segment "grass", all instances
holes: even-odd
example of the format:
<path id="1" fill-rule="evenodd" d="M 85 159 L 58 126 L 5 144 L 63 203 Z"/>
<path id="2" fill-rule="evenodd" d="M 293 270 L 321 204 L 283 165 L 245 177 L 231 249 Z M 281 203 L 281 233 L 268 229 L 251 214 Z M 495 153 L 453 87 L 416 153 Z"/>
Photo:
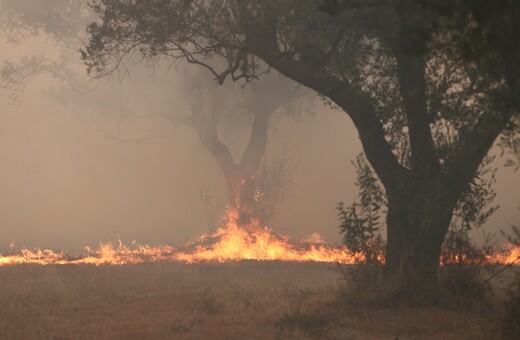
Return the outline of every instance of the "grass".
<path id="1" fill-rule="evenodd" d="M 0 338 L 5 339 L 279 339 L 316 339 L 495 339 L 501 322 L 491 310 L 464 310 L 429 308 L 403 310 L 350 307 L 338 298 L 344 280 L 334 264 L 317 264 L 240 262 L 242 263 L 187 265 L 179 264 L 152 264 L 96 267 L 84 265 L 56 266 L 23 265 L 0 267 Z"/>

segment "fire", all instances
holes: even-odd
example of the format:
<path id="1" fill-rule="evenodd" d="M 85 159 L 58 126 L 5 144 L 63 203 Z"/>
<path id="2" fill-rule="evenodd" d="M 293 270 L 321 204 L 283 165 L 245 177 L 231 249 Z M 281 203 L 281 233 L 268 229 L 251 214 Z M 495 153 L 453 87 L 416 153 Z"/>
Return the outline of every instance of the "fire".
<path id="1" fill-rule="evenodd" d="M 13 251 L 14 243 L 12 243 L 8 254 L 0 254 L 0 266 L 17 264 L 66 265 L 86 264 L 95 265 L 116 265 L 163 262 L 182 262 L 187 263 L 216 262 L 221 263 L 225 262 L 246 260 L 267 261 L 320 262 L 348 264 L 363 263 L 365 254 L 359 253 L 354 253 L 342 246 L 331 246 L 324 243 L 319 234 L 313 234 L 307 239 L 296 241 L 275 233 L 268 228 L 262 226 L 258 221 L 253 219 L 246 227 L 238 224 L 238 211 L 229 208 L 221 228 L 209 235 L 204 235 L 196 242 L 178 248 L 168 245 L 151 246 L 138 244 L 134 241 L 131 245 L 125 245 L 121 241 L 116 245 L 109 243 L 100 243 L 96 249 L 86 247 L 84 255 L 74 256 L 63 251 L 57 252 L 46 249 L 22 249 L 18 252 Z M 492 254 L 486 255 L 486 262 L 492 264 L 499 264 L 506 265 L 520 262 L 520 246 L 508 245 Z M 384 259 L 382 254 L 379 259 L 382 263 Z"/>
<path id="2" fill-rule="evenodd" d="M 210 236 L 206 236 L 197 244 L 192 246 L 190 251 L 180 251 L 174 255 L 177 260 L 189 263 L 210 261 L 215 262 L 222 262 L 246 260 L 273 261 L 291 261 L 304 262 L 308 261 L 321 262 L 337 262 L 347 264 L 355 263 L 360 260 L 362 255 L 352 253 L 343 247 L 333 247 L 325 245 L 318 234 L 313 234 L 310 238 L 296 243 L 291 241 L 286 237 L 275 234 L 269 229 L 261 226 L 257 220 L 253 220 L 250 224 L 244 227 L 238 225 L 238 212 L 234 210 L 229 210 L 223 227 Z"/>
<path id="3" fill-rule="evenodd" d="M 513 264 L 520 264 L 520 246 L 516 246 L 512 244 L 507 244 L 502 246 L 502 248 L 492 254 L 488 254 L 486 257 L 486 261 L 491 264 L 506 264 L 504 265 Z"/>
<path id="4" fill-rule="evenodd" d="M 151 246 L 133 243 L 129 247 L 120 241 L 116 246 L 111 243 L 102 243 L 95 249 L 86 246 L 83 256 L 73 256 L 62 251 L 58 252 L 46 249 L 28 249 L 24 248 L 19 252 L 12 252 L 12 246 L 8 254 L 0 255 L 0 265 L 27 264 L 75 264 L 114 265 L 161 262 L 183 262 L 188 263 L 211 262 L 223 262 L 247 260 L 267 261 L 324 262 L 348 264 L 356 263 L 363 260 L 363 255 L 350 252 L 344 247 L 337 247 L 326 245 L 318 234 L 313 234 L 310 238 L 296 242 L 275 233 L 266 227 L 262 227 L 258 221 L 254 219 L 248 226 L 238 226 L 238 211 L 229 208 L 221 228 L 209 235 L 204 235 L 196 242 L 187 245 L 181 248 L 175 248 L 169 245 Z"/>
<path id="5" fill-rule="evenodd" d="M 167 245 L 163 245 L 156 247 L 151 247 L 147 245 L 143 245 L 135 244 L 131 247 L 124 245 L 120 240 L 118 246 L 115 246 L 111 243 L 101 243 L 97 249 L 85 248 L 86 252 L 83 256 L 76 257 L 62 252 L 56 252 L 46 249 L 28 249 L 24 248 L 18 253 L 0 256 L 0 266 L 4 265 L 21 264 L 39 264 L 43 265 L 54 264 L 75 264 L 112 265 L 133 264 L 149 262 L 157 262 L 166 259 L 172 255 L 174 251 L 173 247 Z"/>

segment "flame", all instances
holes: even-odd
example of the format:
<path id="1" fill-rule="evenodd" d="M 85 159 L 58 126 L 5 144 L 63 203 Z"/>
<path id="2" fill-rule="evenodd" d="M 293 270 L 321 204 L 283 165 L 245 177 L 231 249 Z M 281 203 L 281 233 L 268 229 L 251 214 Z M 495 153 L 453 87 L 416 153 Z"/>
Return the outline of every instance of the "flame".
<path id="1" fill-rule="evenodd" d="M 138 244 L 133 247 L 126 246 L 120 240 L 118 246 L 115 246 L 111 243 L 101 243 L 97 249 L 85 248 L 86 252 L 83 256 L 75 257 L 63 252 L 57 252 L 47 249 L 28 249 L 24 248 L 18 253 L 0 256 L 0 266 L 4 265 L 23 264 L 39 264 L 43 265 L 54 264 L 85 264 L 102 265 L 107 264 L 114 265 L 133 264 L 149 262 L 158 262 L 169 258 L 174 251 L 174 248 L 168 245 L 162 245 L 155 247 L 151 247 L 147 245 L 140 245 Z"/>
<path id="2" fill-rule="evenodd" d="M 274 233 L 271 229 L 261 226 L 258 220 L 252 219 L 247 226 L 238 225 L 239 214 L 237 209 L 228 209 L 221 228 L 209 235 L 202 235 L 197 241 L 178 248 L 168 245 L 151 246 L 139 244 L 135 241 L 129 246 L 120 241 L 115 245 L 111 243 L 100 243 L 96 249 L 86 247 L 83 255 L 75 256 L 63 251 L 57 252 L 47 249 L 31 249 L 23 248 L 18 252 L 13 252 L 14 242 L 10 244 L 9 253 L 0 255 L 0 266 L 17 264 L 66 265 L 88 264 L 93 265 L 116 265 L 163 262 L 182 262 L 187 263 L 239 261 L 243 260 L 309 262 L 323 262 L 347 264 L 363 263 L 365 259 L 364 254 L 351 252 L 345 246 L 331 246 L 324 243 L 319 234 L 315 233 L 308 238 L 300 241 L 291 240 L 287 237 Z M 485 261 L 490 264 L 497 264 L 508 265 L 520 262 L 520 247 L 509 244 L 491 254 L 486 255 Z M 378 258 L 383 263 L 385 258 L 382 253 Z"/>
<path id="3" fill-rule="evenodd" d="M 520 264 L 520 246 L 511 244 L 504 244 L 498 250 L 491 254 L 486 254 L 486 262 L 490 264 L 503 264 L 507 265 L 516 264 Z"/>
<path id="4" fill-rule="evenodd" d="M 238 214 L 237 210 L 230 209 L 223 227 L 217 230 L 213 235 L 203 238 L 199 245 L 193 245 L 191 251 L 181 251 L 174 255 L 177 260 L 189 263 L 210 261 L 219 262 L 250 260 L 271 261 L 275 260 L 304 262 L 308 261 L 321 262 L 337 262 L 347 264 L 355 263 L 362 259 L 362 254 L 355 254 L 350 252 L 344 247 L 334 247 L 325 245 L 318 234 L 313 234 L 310 238 L 296 243 L 291 241 L 286 237 L 275 234 L 270 229 L 260 226 L 259 220 L 253 220 L 246 227 L 238 226 Z"/>

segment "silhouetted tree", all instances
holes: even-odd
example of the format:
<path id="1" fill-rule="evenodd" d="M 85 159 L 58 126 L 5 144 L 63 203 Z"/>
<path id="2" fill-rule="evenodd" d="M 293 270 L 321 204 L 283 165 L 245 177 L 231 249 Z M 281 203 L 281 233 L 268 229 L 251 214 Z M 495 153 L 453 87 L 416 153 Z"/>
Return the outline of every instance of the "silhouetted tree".
<path id="1" fill-rule="evenodd" d="M 283 76 L 271 75 L 263 77 L 258 83 L 245 87 L 237 94 L 237 86 L 218 87 L 196 72 L 184 73 L 182 75 L 181 96 L 191 110 L 190 114 L 180 114 L 174 109 L 164 115 L 175 125 L 184 125 L 194 128 L 201 143 L 217 162 L 222 171 L 227 185 L 228 199 L 228 206 L 239 211 L 241 224 L 248 224 L 252 215 L 263 223 L 267 223 L 274 213 L 277 204 L 279 204 L 284 192 L 288 190 L 290 172 L 287 155 L 283 153 L 277 162 L 282 162 L 271 168 L 261 167 L 268 142 L 269 129 L 277 109 L 287 116 L 301 116 L 300 105 L 304 96 L 310 94 Z M 219 135 L 219 129 L 230 119 L 240 120 L 239 114 L 244 116 L 251 128 L 246 147 L 239 159 L 235 160 L 229 148 Z M 276 181 L 275 185 L 266 184 L 266 170 L 271 180 Z"/>
<path id="2" fill-rule="evenodd" d="M 100 20 L 89 26 L 90 41 L 82 53 L 89 70 L 99 76 L 110 74 L 127 55 L 137 52 L 147 58 L 166 57 L 182 59 L 208 69 L 220 84 L 227 79 L 252 81 L 264 72 L 259 59 L 286 76 L 316 91 L 333 105 L 342 109 L 352 120 L 358 131 L 365 155 L 384 187 L 388 198 L 387 227 L 386 276 L 398 276 L 404 290 L 429 289 L 435 283 L 441 248 L 456 206 L 472 181 L 481 163 L 498 137 L 517 133 L 520 103 L 519 66 L 520 3 L 512 0 L 492 1 L 400 1 L 378 0 L 370 1 L 344 0 L 334 16 L 319 10 L 319 2 L 308 0 L 270 1 L 249 0 L 181 1 L 159 0 L 142 2 L 126 0 L 102 0 L 92 2 Z"/>

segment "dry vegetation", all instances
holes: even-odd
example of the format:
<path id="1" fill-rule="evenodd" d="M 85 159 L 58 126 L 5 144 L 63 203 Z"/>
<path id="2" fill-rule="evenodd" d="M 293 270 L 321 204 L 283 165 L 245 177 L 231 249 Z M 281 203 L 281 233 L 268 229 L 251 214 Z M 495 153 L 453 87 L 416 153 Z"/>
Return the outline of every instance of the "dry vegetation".
<path id="1" fill-rule="evenodd" d="M 339 300 L 344 283 L 336 265 L 318 264 L 240 262 L 240 263 L 194 265 L 172 264 L 154 264 L 92 267 L 87 265 L 53 266 L 23 265 L 0 267 L 0 333 L 2 339 L 259 339 L 312 338 L 347 339 L 497 339 L 500 323 L 497 315 L 490 309 L 465 310 L 425 308 L 419 310 L 373 309 L 346 306 Z"/>

